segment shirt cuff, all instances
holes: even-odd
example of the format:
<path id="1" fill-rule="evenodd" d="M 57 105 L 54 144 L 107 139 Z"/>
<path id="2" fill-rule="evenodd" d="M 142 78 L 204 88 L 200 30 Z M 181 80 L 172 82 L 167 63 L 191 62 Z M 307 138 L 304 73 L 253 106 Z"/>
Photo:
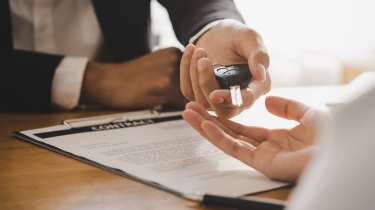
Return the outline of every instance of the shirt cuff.
<path id="1" fill-rule="evenodd" d="M 88 58 L 80 57 L 71 57 L 67 56 L 62 60 L 57 68 L 53 77 L 52 83 L 52 87 L 51 96 L 52 104 L 63 110 L 70 110 L 76 107 L 79 103 L 79 101 L 83 79 L 86 67 L 88 62 Z"/>
<path id="2" fill-rule="evenodd" d="M 189 43 L 196 43 L 196 42 L 202 35 L 208 31 L 213 27 L 222 22 L 226 20 L 229 20 L 227 19 L 220 19 L 209 23 L 206 25 L 193 36 L 190 38 Z M 232 20 L 231 18 L 230 20 Z"/>

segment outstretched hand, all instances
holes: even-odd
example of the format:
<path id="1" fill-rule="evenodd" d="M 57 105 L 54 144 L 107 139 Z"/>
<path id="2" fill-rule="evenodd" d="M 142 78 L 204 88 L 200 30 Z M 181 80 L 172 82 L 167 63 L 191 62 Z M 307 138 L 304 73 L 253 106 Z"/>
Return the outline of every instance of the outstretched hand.
<path id="1" fill-rule="evenodd" d="M 180 65 L 180 78 L 181 92 L 188 100 L 197 102 L 202 105 L 205 109 L 211 109 L 219 116 L 225 118 L 230 118 L 238 114 L 251 106 L 256 99 L 270 90 L 271 86 L 271 81 L 267 69 L 269 65 L 269 57 L 259 34 L 255 31 L 242 23 L 232 20 L 223 20 L 220 24 L 216 25 L 207 32 L 197 41 L 196 45 L 191 44 L 187 46 L 183 54 Z M 253 76 L 253 80 L 248 88 L 241 90 L 243 101 L 243 106 L 239 107 L 232 105 L 229 90 L 220 89 L 214 75 L 213 64 L 220 64 L 224 65 L 231 64 L 239 64 L 241 63 L 247 63 Z"/>
<path id="2" fill-rule="evenodd" d="M 275 115 L 290 120 L 296 120 L 300 124 L 290 129 L 269 129 L 260 127 L 246 126 L 239 124 L 229 120 L 210 115 L 199 103 L 193 102 L 188 103 L 183 114 L 184 119 L 203 136 L 220 149 L 228 154 L 263 173 L 267 176 L 274 179 L 286 181 L 294 181 L 299 177 L 312 155 L 315 149 L 316 122 L 324 113 L 296 101 L 291 100 L 278 97 L 267 97 L 266 102 L 267 111 Z"/>

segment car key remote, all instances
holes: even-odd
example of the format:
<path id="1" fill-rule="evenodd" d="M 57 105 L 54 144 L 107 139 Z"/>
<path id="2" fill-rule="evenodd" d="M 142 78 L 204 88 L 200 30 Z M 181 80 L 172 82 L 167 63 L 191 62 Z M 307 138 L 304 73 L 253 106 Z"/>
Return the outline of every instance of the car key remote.
<path id="1" fill-rule="evenodd" d="M 246 88 L 252 80 L 252 76 L 249 69 L 248 64 L 235 64 L 231 65 L 216 65 L 214 66 L 214 70 L 215 76 L 219 84 L 220 88 L 224 89 L 228 89 L 230 90 L 231 98 L 232 105 L 239 107 L 242 106 L 243 102 L 241 93 L 241 89 Z"/>

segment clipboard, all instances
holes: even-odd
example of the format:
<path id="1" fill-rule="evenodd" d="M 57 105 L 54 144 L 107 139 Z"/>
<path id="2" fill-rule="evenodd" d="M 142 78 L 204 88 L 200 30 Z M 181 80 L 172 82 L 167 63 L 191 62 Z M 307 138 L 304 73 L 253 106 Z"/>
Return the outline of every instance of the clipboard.
<path id="1" fill-rule="evenodd" d="M 152 109 L 140 111 L 119 113 L 113 114 L 96 116 L 63 120 L 60 125 L 64 125 L 68 129 L 78 129 L 83 127 L 115 123 L 121 122 L 129 120 L 137 120 L 147 118 L 174 117 L 181 118 L 182 120 L 181 112 L 178 111 L 174 112 L 164 112 L 163 114 L 156 109 Z M 72 153 L 68 152 L 57 147 L 52 146 L 42 142 L 36 141 L 28 136 L 19 131 L 12 132 L 12 136 L 16 138 L 51 151 L 76 160 L 80 161 L 84 163 L 101 169 L 117 175 L 122 176 L 147 185 L 173 194 L 186 199 L 196 201 L 196 199 L 192 197 L 187 197 L 177 191 L 168 188 L 163 186 L 158 183 L 145 180 L 141 179 L 138 177 L 119 169 L 110 167 Z"/>
<path id="2" fill-rule="evenodd" d="M 213 193 L 211 192 L 187 192 L 187 190 L 179 190 L 179 183 L 175 186 L 163 183 L 163 178 L 159 179 L 155 179 L 142 176 L 133 171 L 129 172 L 125 167 L 117 167 L 104 163 L 97 159 L 88 157 L 83 153 L 78 153 L 69 149 L 54 145 L 40 139 L 51 139 L 65 135 L 75 135 L 86 134 L 89 132 L 104 132 L 108 133 L 113 132 L 120 132 L 126 128 L 135 128 L 152 126 L 154 127 L 159 125 L 168 124 L 168 126 L 174 126 L 174 122 L 183 123 L 181 112 L 159 112 L 155 110 L 147 110 L 145 111 L 131 112 L 90 117 L 75 119 L 70 119 L 62 121 L 60 125 L 26 131 L 13 132 L 13 136 L 17 138 L 52 151 L 88 164 L 121 176 L 123 176 L 142 183 L 162 190 L 192 201 L 202 201 L 205 195 Z M 262 180 L 257 189 L 253 191 L 249 190 L 236 192 L 231 188 L 232 192 L 227 194 L 217 194 L 221 196 L 230 196 L 234 197 L 267 191 L 287 186 L 287 183 L 272 181 L 262 175 L 258 175 Z M 102 129 L 88 131 L 87 129 L 102 127 Z M 237 160 L 231 159 L 232 163 Z M 239 178 L 232 177 L 234 182 L 234 180 Z M 239 177 L 243 176 L 242 171 Z M 197 136 L 198 134 L 193 134 Z"/>

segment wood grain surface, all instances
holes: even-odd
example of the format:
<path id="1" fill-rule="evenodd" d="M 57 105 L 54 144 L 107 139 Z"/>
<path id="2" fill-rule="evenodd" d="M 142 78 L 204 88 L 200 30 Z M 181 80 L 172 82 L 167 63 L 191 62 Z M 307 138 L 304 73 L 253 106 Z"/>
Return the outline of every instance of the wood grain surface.
<path id="1" fill-rule="evenodd" d="M 171 209 L 177 210 L 190 209 L 205 209 L 197 204 L 174 195 L 143 184 L 125 177 L 119 176 L 47 150 L 14 138 L 10 135 L 14 131 L 24 130 L 48 126 L 60 123 L 63 119 L 68 119 L 106 114 L 110 112 L 69 112 L 65 113 L 45 113 L 41 114 L 13 113 L 0 113 L 0 210 L 21 210 L 25 209 L 34 210 L 70 210 L 122 209 L 126 210 L 137 209 L 141 210 L 160 209 L 166 210 Z M 290 192 L 290 187 L 256 195 L 257 196 L 285 200 Z"/>

